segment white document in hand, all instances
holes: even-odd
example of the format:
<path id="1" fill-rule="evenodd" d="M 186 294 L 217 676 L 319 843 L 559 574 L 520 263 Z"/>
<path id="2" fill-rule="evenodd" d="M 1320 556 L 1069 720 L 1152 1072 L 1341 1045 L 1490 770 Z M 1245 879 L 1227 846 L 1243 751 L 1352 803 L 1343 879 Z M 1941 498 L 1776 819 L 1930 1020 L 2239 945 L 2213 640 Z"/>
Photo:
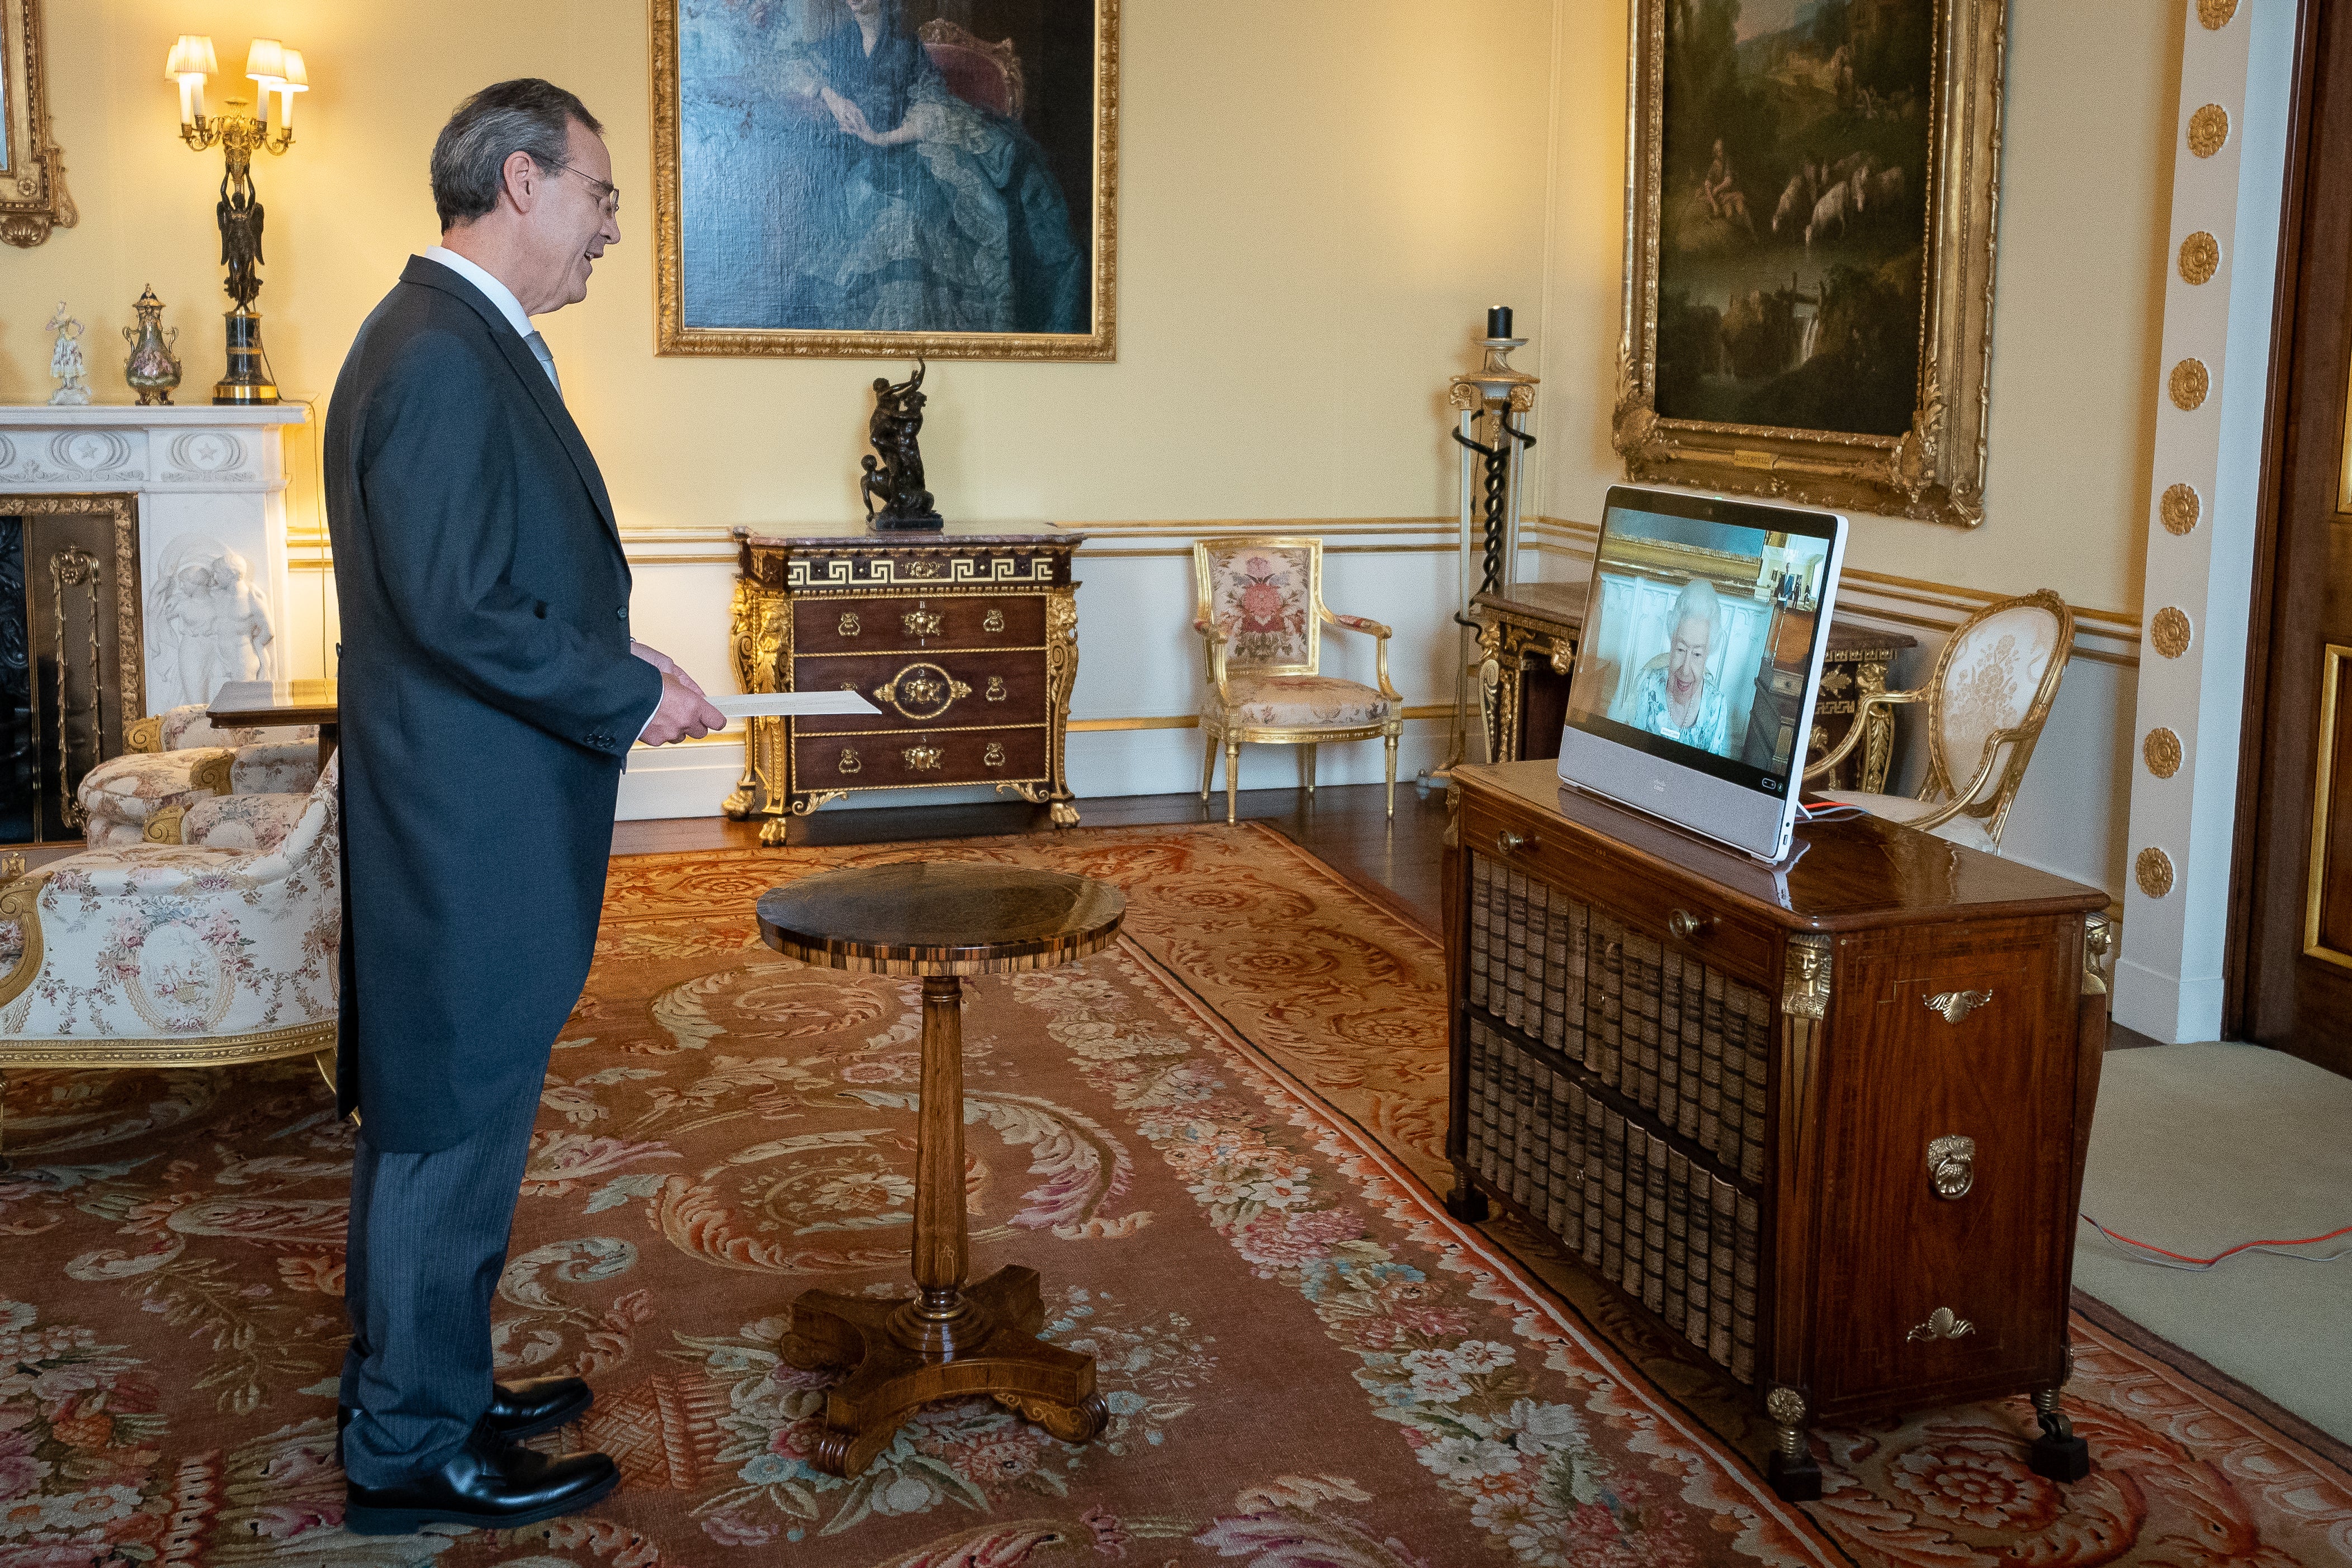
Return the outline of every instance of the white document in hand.
<path id="1" fill-rule="evenodd" d="M 752 717 L 803 716 L 831 715 L 863 715 L 878 713 L 878 709 L 855 691 L 838 690 L 762 694 L 736 694 L 709 696 L 710 703 L 730 721 Z"/>

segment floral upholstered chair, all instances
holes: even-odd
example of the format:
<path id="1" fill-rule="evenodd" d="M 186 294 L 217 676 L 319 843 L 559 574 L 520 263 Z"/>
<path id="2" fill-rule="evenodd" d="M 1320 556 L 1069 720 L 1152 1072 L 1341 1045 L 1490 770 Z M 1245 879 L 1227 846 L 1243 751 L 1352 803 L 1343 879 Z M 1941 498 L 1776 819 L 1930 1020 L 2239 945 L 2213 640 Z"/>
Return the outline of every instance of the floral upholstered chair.
<path id="1" fill-rule="evenodd" d="M 1808 779 L 1823 776 L 1853 749 L 1874 706 L 1925 702 L 1927 708 L 1928 770 L 1917 798 L 1831 790 L 1827 797 L 1974 848 L 1997 853 L 2003 826 L 2059 689 L 2074 635 L 2073 612 L 2057 593 L 2045 590 L 1985 605 L 1956 629 L 1943 647 L 1928 683 L 1918 690 L 1864 694 L 1839 746 L 1806 771 Z"/>
<path id="2" fill-rule="evenodd" d="M 257 834 L 233 816 L 186 815 L 191 842 L 89 849 L 43 866 L 0 887 L 0 1070 L 241 1064 L 310 1054 L 329 1072 L 336 1030 L 341 930 L 341 853 L 336 792 L 340 761 L 331 759 L 294 820 L 264 848 L 247 847 Z M 226 797 L 219 805 L 276 796 Z"/>
<path id="3" fill-rule="evenodd" d="M 1318 743 L 1381 737 L 1385 742 L 1389 815 L 1392 817 L 1396 759 L 1402 703 L 1387 674 L 1390 627 L 1366 619 L 1336 614 L 1324 605 L 1320 582 L 1322 541 L 1312 538 L 1261 538 L 1195 542 L 1194 559 L 1198 601 L 1195 626 L 1204 638 L 1206 684 L 1199 719 L 1205 737 L 1201 798 L 1208 800 L 1221 746 L 1225 755 L 1228 822 L 1235 821 L 1239 748 L 1245 743 L 1305 746 L 1307 789 L 1313 794 Z M 1374 637 L 1377 687 L 1319 674 L 1319 632 L 1324 624 Z"/>
<path id="4" fill-rule="evenodd" d="M 85 840 L 89 848 L 120 848 L 142 842 L 182 842 L 181 820 L 202 801 L 231 795 L 283 794 L 300 799 L 319 779 L 315 727 L 222 729 L 212 726 L 204 705 L 186 705 L 132 722 L 126 727 L 124 753 L 99 764 L 83 777 L 76 795 L 85 816 Z"/>

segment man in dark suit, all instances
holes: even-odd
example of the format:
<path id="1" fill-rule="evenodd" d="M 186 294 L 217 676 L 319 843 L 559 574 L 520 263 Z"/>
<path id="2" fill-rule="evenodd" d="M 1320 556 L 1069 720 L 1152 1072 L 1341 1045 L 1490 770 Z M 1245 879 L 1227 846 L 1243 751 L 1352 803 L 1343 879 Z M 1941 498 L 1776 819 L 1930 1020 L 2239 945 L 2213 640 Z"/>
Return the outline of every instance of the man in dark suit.
<path id="1" fill-rule="evenodd" d="M 437 139 L 430 169 L 444 244 L 415 258 L 359 331 L 335 387 L 326 430 L 326 484 L 340 605 L 345 906 L 340 1080 L 346 1110 L 358 1110 L 345 1291 L 353 1333 L 341 1385 L 350 1530 L 402 1534 L 433 1521 L 508 1528 L 577 1511 L 613 1490 L 618 1471 L 604 1454 L 540 1455 L 517 1440 L 579 1418 L 593 1396 L 578 1378 L 493 1382 L 489 1320 L 551 1047 L 583 988 L 599 919 L 619 776 L 631 746 L 706 735 L 725 722 L 688 676 L 628 635 L 630 575 L 600 472 L 565 408 L 552 357 L 528 318 L 583 300 L 594 260 L 618 238 L 617 197 L 598 123 L 569 91 L 529 78 L 492 85 L 462 105 Z"/>

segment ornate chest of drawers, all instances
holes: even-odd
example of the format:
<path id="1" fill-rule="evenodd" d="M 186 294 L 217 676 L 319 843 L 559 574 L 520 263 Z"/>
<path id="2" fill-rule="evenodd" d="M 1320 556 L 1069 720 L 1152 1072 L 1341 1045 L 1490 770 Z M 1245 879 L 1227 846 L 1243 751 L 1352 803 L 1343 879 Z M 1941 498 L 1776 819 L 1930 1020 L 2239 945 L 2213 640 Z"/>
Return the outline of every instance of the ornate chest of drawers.
<path id="1" fill-rule="evenodd" d="M 2074 1219 L 2106 1021 L 2105 894 L 1873 818 L 1800 829 L 1802 857 L 1772 869 L 1559 788 L 1549 760 L 1457 769 L 1446 871 L 1454 1212 L 1478 1220 L 1495 1200 L 1548 1232 L 1692 1354 L 1756 1391 L 1781 1435 L 1769 1473 L 1785 1498 L 1819 1496 L 1807 1426 L 2020 1393 L 2032 1394 L 2043 1429 L 2031 1460 L 2042 1474 L 2079 1479 L 2088 1458 L 2060 1411 Z"/>
<path id="2" fill-rule="evenodd" d="M 738 677 L 745 692 L 853 689 L 873 701 L 880 716 L 750 720 L 745 774 L 724 808 L 734 818 L 762 817 L 761 842 L 782 843 L 788 821 L 856 791 L 983 784 L 1049 807 L 1057 827 L 1077 822 L 1064 773 L 1065 737 L 1077 654 L 1073 552 L 1087 536 L 1053 528 L 953 524 L 941 532 L 879 534 L 855 524 L 771 536 L 734 528 L 740 550 L 730 638 Z"/>

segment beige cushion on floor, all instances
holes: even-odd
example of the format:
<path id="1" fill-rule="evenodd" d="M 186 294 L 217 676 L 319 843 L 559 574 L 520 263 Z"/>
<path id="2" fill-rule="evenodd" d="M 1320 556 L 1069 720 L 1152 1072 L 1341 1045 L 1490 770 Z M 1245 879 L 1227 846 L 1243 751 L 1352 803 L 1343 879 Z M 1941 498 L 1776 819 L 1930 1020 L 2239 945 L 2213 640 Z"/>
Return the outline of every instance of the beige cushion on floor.
<path id="1" fill-rule="evenodd" d="M 1932 806 L 1906 797 L 1838 790 L 1822 791 L 1824 798 L 1858 807 L 1885 820 L 1909 823 L 1941 809 L 1941 802 Z M 1996 854 L 2000 853 L 1997 844 L 1987 832 L 1981 819 L 1959 814 L 1927 831 L 1951 842 Z"/>
<path id="2" fill-rule="evenodd" d="M 1227 682 L 1232 699 L 1230 713 L 1233 722 L 1252 727 L 1300 728 L 1356 727 L 1381 723 L 1392 716 L 1395 706 L 1374 687 L 1338 678 L 1309 675 L 1234 675 Z"/>

